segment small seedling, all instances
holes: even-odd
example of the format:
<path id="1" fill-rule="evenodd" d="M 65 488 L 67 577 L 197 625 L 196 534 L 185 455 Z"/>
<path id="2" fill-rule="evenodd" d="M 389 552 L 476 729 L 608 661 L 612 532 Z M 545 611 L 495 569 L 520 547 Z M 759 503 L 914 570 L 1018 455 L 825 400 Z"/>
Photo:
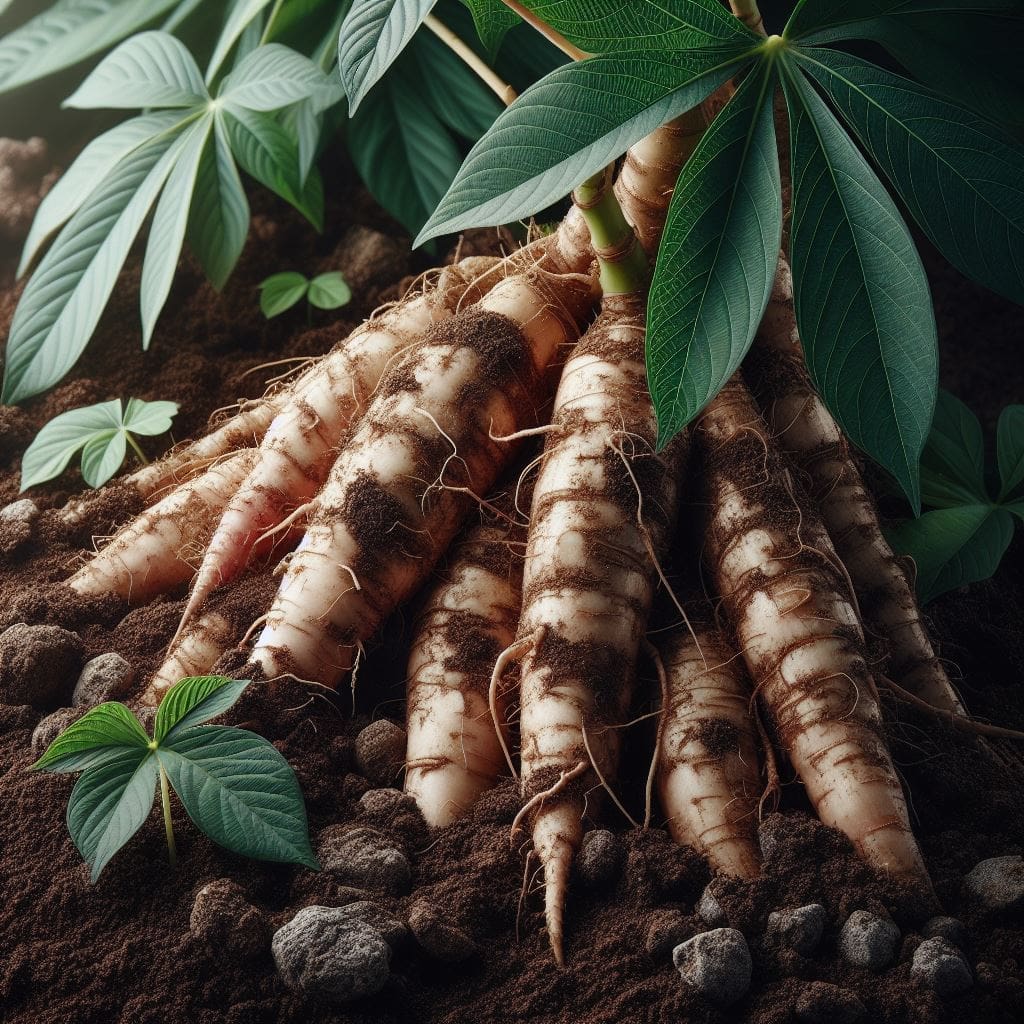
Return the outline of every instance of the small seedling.
<path id="1" fill-rule="evenodd" d="M 999 418 L 996 442 L 997 485 L 987 475 L 982 427 L 971 409 L 945 390 L 940 394 L 930 435 L 921 460 L 922 501 L 931 510 L 891 527 L 886 533 L 895 551 L 912 556 L 917 570 L 916 587 L 919 600 L 925 604 L 945 592 L 993 576 L 1013 537 L 1015 516 L 1024 521 L 1024 405 L 1007 406 Z"/>
<path id="2" fill-rule="evenodd" d="M 72 792 L 67 811 L 68 828 L 79 851 L 90 866 L 93 883 L 110 860 L 140 828 L 150 814 L 159 780 L 170 863 L 174 867 L 176 855 L 169 791 L 175 790 L 193 823 L 212 840 L 230 851 L 257 859 L 319 867 L 310 845 L 304 801 L 294 773 L 283 757 L 266 739 L 244 729 L 200 724 L 221 715 L 234 704 L 250 681 L 213 676 L 183 678 L 168 691 L 157 711 L 152 739 L 148 736 L 129 709 L 117 701 L 96 706 L 57 737 L 31 770 L 58 772 L 83 772 Z"/>
<path id="3" fill-rule="evenodd" d="M 123 463 L 129 445 L 143 464 L 149 462 L 133 435 L 156 436 L 168 431 L 179 407 L 177 403 L 166 401 L 147 402 L 132 398 L 125 407 L 119 399 L 64 412 L 45 424 L 26 451 L 22 463 L 21 491 L 62 474 L 74 454 L 82 450 L 81 466 L 83 478 L 89 486 L 99 487 L 113 476 Z"/>
<path id="4" fill-rule="evenodd" d="M 328 310 L 344 307 L 351 299 L 352 293 L 341 272 L 328 272 L 310 279 L 298 272 L 282 272 L 267 278 L 260 285 L 260 309 L 269 320 L 292 308 L 306 296 L 310 307 Z"/>

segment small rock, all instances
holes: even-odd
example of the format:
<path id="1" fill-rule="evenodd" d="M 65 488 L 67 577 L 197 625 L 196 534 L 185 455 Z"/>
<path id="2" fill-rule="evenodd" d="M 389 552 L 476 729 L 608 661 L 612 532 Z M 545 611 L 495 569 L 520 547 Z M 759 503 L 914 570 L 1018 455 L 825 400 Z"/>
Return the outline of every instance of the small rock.
<path id="1" fill-rule="evenodd" d="M 889 965 L 894 959 L 901 932 L 892 921 L 863 910 L 853 912 L 843 926 L 839 938 L 839 947 L 842 957 L 850 964 L 877 972 Z"/>
<path id="2" fill-rule="evenodd" d="M 424 903 L 418 903 L 413 907 L 409 917 L 409 927 L 417 941 L 425 951 L 436 959 L 448 963 L 456 963 L 468 959 L 476 952 L 475 944 L 461 929 L 443 920 L 441 914 L 432 907 Z"/>
<path id="3" fill-rule="evenodd" d="M 396 789 L 382 788 L 368 790 L 359 798 L 358 802 L 369 824 L 384 829 L 407 847 L 415 850 L 429 843 L 429 829 L 418 805 L 413 797 Z"/>
<path id="4" fill-rule="evenodd" d="M 369 925 L 377 931 L 394 951 L 408 938 L 409 930 L 405 923 L 387 911 L 377 903 L 367 900 L 358 900 L 346 904 L 341 909 Z"/>
<path id="5" fill-rule="evenodd" d="M 835 985 L 816 981 L 808 984 L 798 997 L 795 1006 L 795 1015 L 802 1024 L 854 1024 L 866 1015 L 866 1009 L 864 1005 L 854 993 Z"/>
<path id="6" fill-rule="evenodd" d="M 986 859 L 977 864 L 964 878 L 964 890 L 967 896 L 986 910 L 994 912 L 1010 912 L 1024 907 L 1024 859 L 1019 854 Z"/>
<path id="7" fill-rule="evenodd" d="M 393 784 L 405 761 L 406 741 L 406 734 L 404 729 L 387 719 L 378 719 L 360 731 L 355 740 L 355 758 L 358 769 L 369 780 L 379 786 L 389 786 Z"/>
<path id="8" fill-rule="evenodd" d="M 82 670 L 72 696 L 72 705 L 79 707 L 91 707 L 107 701 L 119 700 L 129 692 L 135 679 L 134 669 L 128 661 L 115 652 L 109 652 L 90 659 Z"/>
<path id="9" fill-rule="evenodd" d="M 18 623 L 11 626 L 0 635 L 0 701 L 10 704 L 29 704 L 41 710 L 48 710 L 67 703 L 75 684 L 82 663 L 83 647 L 81 639 L 74 633 L 56 626 Z"/>
<path id="10" fill-rule="evenodd" d="M 41 719 L 36 726 L 31 737 L 31 750 L 37 756 L 41 756 L 57 737 L 84 714 L 84 709 L 67 707 L 60 708 Z"/>
<path id="11" fill-rule="evenodd" d="M 411 866 L 405 854 L 394 846 L 386 836 L 372 829 L 361 827 L 331 826 L 322 832 L 319 839 L 318 854 L 322 866 L 344 882 L 355 885 L 377 888 L 396 893 L 407 891 L 411 880 Z"/>
<path id="12" fill-rule="evenodd" d="M 358 803 L 364 812 L 377 816 L 386 816 L 395 811 L 410 806 L 415 806 L 415 800 L 400 790 L 393 788 L 379 788 L 367 790 L 359 799 Z"/>
<path id="13" fill-rule="evenodd" d="M 258 956 L 266 950 L 270 943 L 271 935 L 269 922 L 264 914 L 247 900 L 241 888 L 229 879 L 221 878 L 206 884 L 197 892 L 190 918 L 190 929 L 193 936 L 205 943 L 209 950 L 217 956 L 225 954 L 240 961 Z"/>
<path id="14" fill-rule="evenodd" d="M 625 856 L 621 841 L 609 830 L 598 829 L 587 832 L 583 838 L 577 864 L 580 876 L 585 883 L 592 888 L 602 888 L 612 884 L 621 871 Z"/>
<path id="15" fill-rule="evenodd" d="M 959 950 L 944 938 L 934 937 L 923 941 L 914 953 L 910 974 L 942 997 L 954 996 L 970 988 L 973 983 L 970 969 Z"/>
<path id="16" fill-rule="evenodd" d="M 698 935 L 679 945 L 673 951 L 673 961 L 685 983 L 718 1005 L 729 1005 L 741 998 L 749 988 L 752 972 L 752 961 L 745 938 L 737 929 L 719 928 Z"/>
<path id="17" fill-rule="evenodd" d="M 785 821 L 784 816 L 778 813 L 773 813 L 768 815 L 760 822 L 757 833 L 759 846 L 763 858 L 768 860 L 780 849 L 785 830 Z"/>
<path id="18" fill-rule="evenodd" d="M 728 923 L 727 917 L 712 889 L 713 883 L 709 883 L 705 888 L 696 908 L 697 913 L 705 923 L 712 927 L 725 927 Z"/>
<path id="19" fill-rule="evenodd" d="M 34 525 L 40 514 L 39 508 L 32 499 L 25 498 L 13 502 L 0 509 L 0 554 L 10 554 L 31 538 Z"/>
<path id="20" fill-rule="evenodd" d="M 966 930 L 962 922 L 957 918 L 946 916 L 937 916 L 928 920 L 923 927 L 921 934 L 925 939 L 936 938 L 942 938 L 954 945 L 962 948 L 966 947 L 967 937 Z"/>
<path id="21" fill-rule="evenodd" d="M 816 950 L 822 939 L 827 918 L 825 907 L 815 903 L 791 909 L 773 912 L 769 915 L 767 930 L 769 936 L 775 936 L 780 943 L 804 956 L 809 956 Z"/>
<path id="22" fill-rule="evenodd" d="M 275 933 L 272 943 L 272 951 L 280 976 L 290 988 L 337 1003 L 344 1003 L 377 993 L 383 988 L 390 974 L 391 948 L 375 928 L 348 912 L 348 908 L 333 908 L 310 906 L 298 912 L 293 919 Z"/>
<path id="23" fill-rule="evenodd" d="M 669 954 L 671 950 L 685 941 L 689 930 L 686 917 L 680 910 L 661 910 L 653 913 L 645 938 L 645 949 L 654 958 L 659 960 Z"/>

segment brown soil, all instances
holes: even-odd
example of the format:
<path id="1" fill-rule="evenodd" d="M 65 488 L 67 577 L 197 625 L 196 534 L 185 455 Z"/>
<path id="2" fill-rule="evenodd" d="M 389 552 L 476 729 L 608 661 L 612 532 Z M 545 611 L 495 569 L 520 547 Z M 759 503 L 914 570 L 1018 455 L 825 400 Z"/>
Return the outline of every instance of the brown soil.
<path id="1" fill-rule="evenodd" d="M 482 798 L 469 820 L 430 836 L 414 815 L 364 811 L 357 801 L 370 785 L 353 769 L 353 737 L 373 717 L 401 718 L 403 665 L 412 615 L 390 621 L 360 671 L 354 718 L 347 690 L 332 702 L 295 687 L 247 694 L 232 717 L 272 739 L 296 769 L 305 792 L 314 838 L 327 826 L 358 820 L 389 833 L 414 861 L 412 889 L 406 896 L 372 896 L 404 915 L 416 901 L 432 904 L 472 937 L 479 953 L 459 966 L 438 965 L 410 942 L 395 954 L 393 978 L 381 996 L 344 1009 L 305 1001 L 282 986 L 268 951 L 244 966 L 211 952 L 189 933 L 189 918 L 196 890 L 215 878 L 230 878 L 279 926 L 304 904 L 337 904 L 357 897 L 327 874 L 248 861 L 224 852 L 199 835 L 177 807 L 180 867 L 167 870 L 159 815 L 154 816 L 93 885 L 67 834 L 63 815 L 73 778 L 28 775 L 29 738 L 43 710 L 0 704 L 0 1018 L 9 1024 L 379 1022 L 696 1022 L 785 1024 L 809 981 L 826 980 L 856 991 L 874 1021 L 890 1024 L 1024 1020 L 1024 927 L 1020 921 L 982 921 L 960 900 L 961 878 L 980 859 L 1024 850 L 1024 814 L 1019 779 L 994 768 L 959 734 L 902 707 L 888 707 L 895 755 L 912 794 L 917 831 L 944 907 L 966 920 L 976 983 L 968 994 L 943 1004 L 923 994 L 909 980 L 909 958 L 922 911 L 855 858 L 844 839 L 810 819 L 797 786 L 788 786 L 762 879 L 721 885 L 719 901 L 751 942 L 756 970 L 750 996 L 724 1013 L 685 992 L 665 947 L 647 949 L 674 915 L 674 942 L 701 928 L 692 910 L 709 876 L 702 859 L 674 845 L 662 828 L 629 832 L 611 808 L 594 814 L 591 822 L 618 831 L 627 853 L 619 881 L 600 889 L 573 885 L 567 919 L 567 968 L 556 969 L 547 947 L 537 889 L 520 905 L 523 852 L 509 847 L 509 829 L 519 801 L 509 784 Z M 334 203 L 321 238 L 259 191 L 253 235 L 232 284 L 218 298 L 186 261 L 149 354 L 138 350 L 137 266 L 129 270 L 86 357 L 64 383 L 22 409 L 0 409 L 0 504 L 17 497 L 19 452 L 43 422 L 60 410 L 113 397 L 174 398 L 183 404 L 174 435 L 189 436 L 220 406 L 260 392 L 267 371 L 243 375 L 263 362 L 320 353 L 394 289 L 410 266 L 394 250 L 361 285 L 355 303 L 339 316 L 316 313 L 310 330 L 300 309 L 267 323 L 258 312 L 256 284 L 275 270 L 340 268 L 353 279 L 372 257 L 355 253 L 353 226 L 392 229 L 355 187 L 345 188 L 345 168 L 327 167 Z M 80 634 L 87 657 L 114 649 L 132 660 L 142 680 L 156 665 L 181 613 L 181 593 L 130 611 L 119 599 L 72 599 L 60 586 L 88 545 L 90 527 L 68 537 L 45 512 L 35 539 L 22 540 L 0 564 L 0 629 L 18 621 L 59 624 Z M 1018 539 L 996 579 L 942 599 L 929 608 L 945 655 L 961 669 L 964 699 L 977 715 L 1024 728 L 1024 640 L 1024 545 Z M 945 380 L 992 425 L 1000 407 L 1024 395 L 1024 369 L 1018 352 L 1024 314 L 931 262 L 943 336 Z M 878 977 L 846 967 L 835 956 L 836 931 L 846 913 L 858 907 L 889 910 L 909 936 L 899 963 Z M 763 937 L 769 910 L 813 901 L 824 902 L 830 916 L 825 944 L 811 959 L 781 957 Z M 619 790 L 634 813 L 641 804 L 650 740 L 648 725 L 638 725 L 627 739 Z M 34 495 L 43 506 L 56 506 L 80 488 L 77 469 Z M 0 329 L 8 322 L 17 294 L 8 257 L 0 270 Z M 241 586 L 233 598 L 245 616 L 253 611 Z M 387 239 L 360 233 L 364 244 L 387 248 Z"/>

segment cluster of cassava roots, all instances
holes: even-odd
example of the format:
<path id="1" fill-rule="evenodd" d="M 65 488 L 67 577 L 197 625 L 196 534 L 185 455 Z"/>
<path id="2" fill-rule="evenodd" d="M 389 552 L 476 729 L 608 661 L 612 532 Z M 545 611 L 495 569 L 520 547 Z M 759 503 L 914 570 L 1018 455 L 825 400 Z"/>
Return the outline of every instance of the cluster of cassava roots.
<path id="1" fill-rule="evenodd" d="M 867 861 L 930 894 L 931 888 L 884 735 L 878 686 L 956 718 L 965 714 L 926 634 L 904 569 L 882 537 L 875 508 L 842 435 L 809 382 L 797 337 L 790 272 L 783 257 L 754 348 L 741 369 L 689 428 L 660 452 L 644 368 L 645 281 L 675 179 L 704 122 L 698 111 L 662 128 L 630 150 L 613 185 L 611 170 L 588 182 L 559 228 L 506 257 L 470 257 L 429 276 L 416 291 L 372 317 L 324 357 L 205 435 L 119 483 L 147 506 L 69 580 L 79 595 L 116 593 L 136 603 L 191 583 L 190 600 L 165 662 L 150 682 L 143 701 L 153 705 L 177 678 L 211 672 L 223 656 L 246 651 L 245 677 L 266 681 L 287 675 L 333 687 L 358 669 L 366 642 L 391 613 L 422 591 L 408 662 L 406 787 L 434 827 L 453 822 L 506 771 L 518 774 L 524 804 L 513 830 L 532 829 L 532 852 L 543 870 L 550 944 L 560 962 L 571 863 L 598 791 L 614 793 L 621 736 L 634 707 L 638 660 L 651 664 L 661 686 L 655 748 L 647 785 L 647 821 L 657 800 L 674 838 L 698 848 L 716 870 L 748 878 L 760 870 L 755 831 L 761 801 L 778 783 L 773 746 L 790 761 L 822 821 L 843 831 Z M 267 612 L 255 623 L 235 620 L 223 595 L 255 574 L 281 580 Z M 674 626 L 649 630 L 656 596 Z M 63 510 L 69 523 L 88 515 L 88 499 Z M 884 662 L 869 658 L 865 634 L 886 649 Z"/>

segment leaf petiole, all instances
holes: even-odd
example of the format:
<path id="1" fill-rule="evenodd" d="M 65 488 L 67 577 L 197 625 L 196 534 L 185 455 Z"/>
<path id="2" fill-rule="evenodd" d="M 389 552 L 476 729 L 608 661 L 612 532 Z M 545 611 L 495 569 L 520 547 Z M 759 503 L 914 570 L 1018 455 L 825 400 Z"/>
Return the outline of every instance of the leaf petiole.
<path id="1" fill-rule="evenodd" d="M 132 434 L 126 431 L 125 436 L 126 440 L 135 453 L 142 465 L 149 465 L 149 460 L 144 453 Z"/>
<path id="2" fill-rule="evenodd" d="M 172 870 L 176 868 L 177 856 L 175 839 L 171 814 L 169 779 L 163 766 L 161 763 L 159 770 L 162 804 L 169 861 Z"/>

